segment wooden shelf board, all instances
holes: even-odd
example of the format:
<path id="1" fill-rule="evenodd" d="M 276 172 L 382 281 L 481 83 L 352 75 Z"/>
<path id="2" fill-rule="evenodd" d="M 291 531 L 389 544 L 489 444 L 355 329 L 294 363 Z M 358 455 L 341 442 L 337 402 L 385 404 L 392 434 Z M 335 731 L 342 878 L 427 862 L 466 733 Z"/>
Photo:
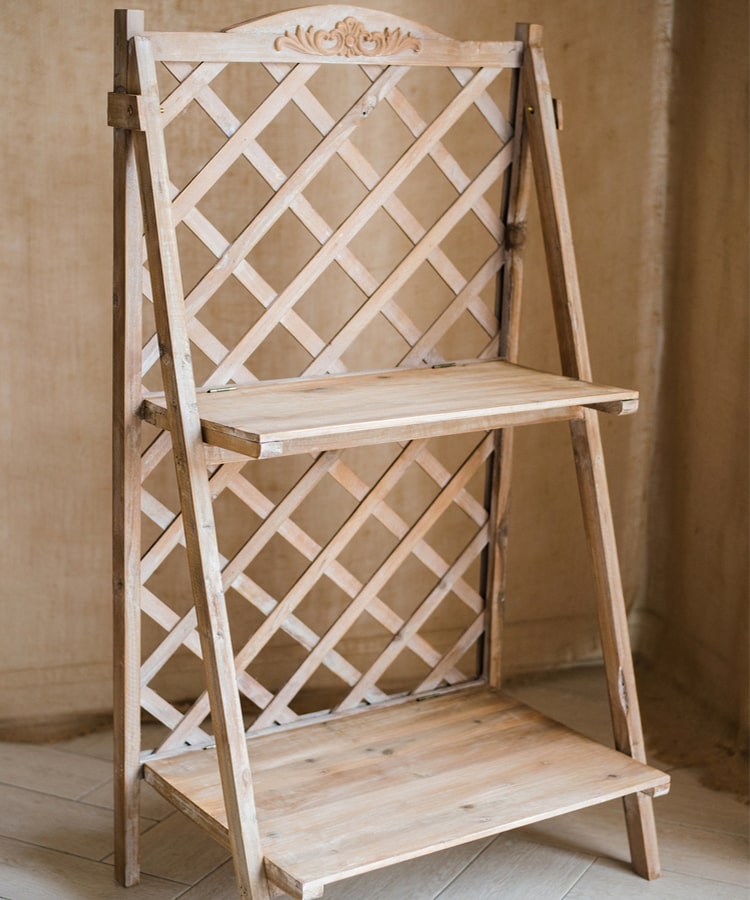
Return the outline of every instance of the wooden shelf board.
<path id="1" fill-rule="evenodd" d="M 248 739 L 262 845 L 269 875 L 279 886 L 302 898 L 320 896 L 324 884 L 639 791 L 666 791 L 669 776 L 581 736 L 502 693 L 491 692 L 485 686 L 363 710 Z M 229 841 L 214 749 L 151 760 L 145 764 L 145 779 L 224 844 Z"/>
<path id="2" fill-rule="evenodd" d="M 395 440 L 400 440 L 577 417 L 582 406 L 595 406 L 614 412 L 632 412 L 637 406 L 637 391 L 598 385 L 493 359 L 435 367 L 405 368 L 375 372 L 264 382 L 199 393 L 198 401 L 205 443 L 257 458 Z M 164 396 L 151 396 L 143 402 L 143 418 L 161 428 L 168 428 Z"/>

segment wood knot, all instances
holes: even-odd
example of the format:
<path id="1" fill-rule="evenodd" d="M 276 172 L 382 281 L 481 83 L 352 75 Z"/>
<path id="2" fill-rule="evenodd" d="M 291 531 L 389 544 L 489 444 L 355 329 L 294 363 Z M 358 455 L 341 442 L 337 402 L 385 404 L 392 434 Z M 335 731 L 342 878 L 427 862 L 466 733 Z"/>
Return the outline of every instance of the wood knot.
<path id="1" fill-rule="evenodd" d="M 525 244 L 527 231 L 527 227 L 525 222 L 511 223 L 507 225 L 505 235 L 505 244 L 507 249 L 510 250 L 521 248 Z"/>

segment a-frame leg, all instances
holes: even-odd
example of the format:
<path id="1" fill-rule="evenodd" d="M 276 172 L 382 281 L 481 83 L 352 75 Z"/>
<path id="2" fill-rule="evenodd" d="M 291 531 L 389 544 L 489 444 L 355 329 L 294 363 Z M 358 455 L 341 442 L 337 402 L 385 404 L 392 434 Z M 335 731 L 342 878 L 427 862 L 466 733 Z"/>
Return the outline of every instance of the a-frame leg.
<path id="1" fill-rule="evenodd" d="M 519 71 L 514 71 L 511 93 L 511 113 L 516 137 L 510 175 L 504 193 L 501 220 L 505 222 L 504 244 L 505 260 L 500 275 L 498 291 L 498 316 L 500 323 L 500 338 L 498 356 L 511 362 L 517 362 L 518 352 L 523 274 L 523 256 L 531 181 L 530 157 L 527 136 L 523 126 L 523 90 Z M 510 490 L 513 454 L 514 429 L 510 427 L 496 431 L 489 490 L 490 529 L 486 589 L 488 620 L 485 647 L 484 669 L 490 685 L 496 689 L 500 689 L 502 678 L 502 657 Z M 524 39 L 517 27 L 516 40 Z"/>
<path id="2" fill-rule="evenodd" d="M 165 389 L 193 596 L 196 610 L 231 849 L 240 897 L 255 900 L 269 900 L 270 893 L 259 836 L 250 766 L 235 673 L 234 657 L 222 581 L 221 569 L 190 354 L 178 250 L 173 221 L 166 153 L 160 117 L 156 70 L 150 43 L 139 35 L 133 39 L 137 69 L 130 90 L 141 92 L 140 128 L 135 137 L 155 317 L 160 346 L 161 371 Z"/>
<path id="3" fill-rule="evenodd" d="M 114 129 L 114 199 L 113 344 L 115 349 L 113 371 L 113 505 L 113 653 L 115 872 L 119 882 L 129 887 L 139 882 L 140 740 L 140 563 L 141 426 L 138 412 L 141 402 L 141 382 L 142 220 L 131 131 L 121 128 Z M 114 92 L 128 91 L 128 38 L 143 31 L 143 12 L 132 10 L 115 11 Z"/>
<path id="4" fill-rule="evenodd" d="M 522 76 L 525 118 L 533 164 L 563 372 L 572 377 L 591 381 L 591 375 L 576 265 L 556 129 L 555 115 L 541 43 L 541 27 L 527 25 L 520 34 L 525 43 Z M 622 587 L 597 412 L 585 409 L 581 418 L 570 421 L 570 425 L 586 531 L 594 565 L 601 639 L 616 747 L 639 761 L 645 761 L 642 731 Z M 637 793 L 625 799 L 626 821 L 634 870 L 647 879 L 658 877 L 660 869 L 651 798 Z"/>
<path id="5" fill-rule="evenodd" d="M 597 591 L 599 624 L 615 743 L 616 748 L 642 762 L 646 760 L 623 591 L 597 412 L 586 410 L 582 419 L 571 421 L 570 425 L 586 534 L 592 557 Z M 658 877 L 660 872 L 652 797 L 636 793 L 623 798 L 633 868 L 641 876 L 650 879 Z"/>

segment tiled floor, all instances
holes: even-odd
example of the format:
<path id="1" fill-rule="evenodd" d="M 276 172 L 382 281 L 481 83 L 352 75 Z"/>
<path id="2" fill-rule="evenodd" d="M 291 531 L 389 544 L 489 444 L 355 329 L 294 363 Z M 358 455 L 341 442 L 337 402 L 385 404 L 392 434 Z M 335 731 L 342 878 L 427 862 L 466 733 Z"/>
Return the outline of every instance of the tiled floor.
<path id="1" fill-rule="evenodd" d="M 750 896 L 750 870 L 748 864 L 748 807 L 729 794 L 712 792 L 701 785 L 696 769 L 672 768 L 672 794 L 655 801 L 663 867 L 662 879 L 650 883 L 637 878 L 630 869 L 620 803 L 602 805 L 328 887 L 325 900 L 562 900 L 634 900 L 747 900 Z M 127 890 L 114 884 L 112 867 L 111 732 L 102 732 L 59 744 L 42 746 L 0 743 L 0 899 L 5 900 L 105 900 L 112 898 L 167 900 L 216 900 L 235 897 L 232 873 L 225 851 L 152 792 L 144 796 L 142 884 Z M 593 737 L 609 741 L 607 713 L 600 672 L 587 670 L 555 676 L 516 690 L 523 699 Z M 670 769 L 667 763 L 652 758 L 652 764 Z"/>

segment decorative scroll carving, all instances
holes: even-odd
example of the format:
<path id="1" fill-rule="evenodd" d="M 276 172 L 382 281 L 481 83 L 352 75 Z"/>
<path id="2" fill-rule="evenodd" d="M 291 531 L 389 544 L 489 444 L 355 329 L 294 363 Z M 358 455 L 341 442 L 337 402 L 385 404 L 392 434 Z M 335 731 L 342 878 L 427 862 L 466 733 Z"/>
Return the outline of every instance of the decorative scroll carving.
<path id="1" fill-rule="evenodd" d="M 372 57 L 395 54 L 409 50 L 417 52 L 421 49 L 421 42 L 408 32 L 404 35 L 399 27 L 392 31 L 387 27 L 381 32 L 369 31 L 362 22 L 353 17 L 348 17 L 336 24 L 335 28 L 329 31 L 315 30 L 312 25 L 305 30 L 302 26 L 298 26 L 293 36 L 288 32 L 276 39 L 274 46 L 277 51 L 287 48 L 306 54 L 329 56 L 359 56 Z"/>

